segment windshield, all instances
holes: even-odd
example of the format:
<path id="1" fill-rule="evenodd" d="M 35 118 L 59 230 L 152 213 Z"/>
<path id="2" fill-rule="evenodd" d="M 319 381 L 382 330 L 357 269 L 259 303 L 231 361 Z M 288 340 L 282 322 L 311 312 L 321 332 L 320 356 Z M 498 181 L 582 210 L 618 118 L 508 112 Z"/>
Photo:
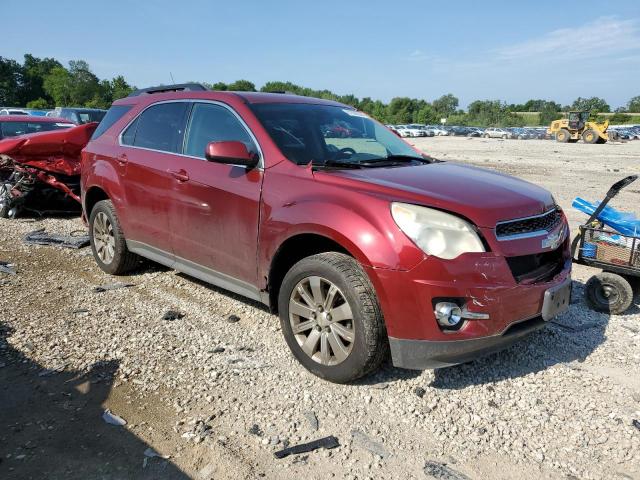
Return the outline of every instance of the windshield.
<path id="1" fill-rule="evenodd" d="M 89 110 L 81 110 L 76 112 L 78 117 L 77 119 L 79 124 L 84 124 L 92 122 L 100 122 L 105 115 L 107 110 L 97 110 L 93 111 Z"/>
<path id="2" fill-rule="evenodd" d="M 266 103 L 251 105 L 252 110 L 284 155 L 293 162 L 300 165 L 305 165 L 311 162 L 315 165 L 327 165 L 338 161 L 342 164 L 352 164 L 357 165 L 369 162 L 386 161 L 392 157 L 406 157 L 424 160 L 421 156 L 395 134 L 361 112 L 338 106 L 306 104 L 287 104 Z"/>
<path id="3" fill-rule="evenodd" d="M 73 127 L 75 125 L 68 123 L 38 122 L 20 121 L 18 122 L 0 122 L 0 138 L 4 138 L 17 136 L 25 134 L 35 133 Z"/>

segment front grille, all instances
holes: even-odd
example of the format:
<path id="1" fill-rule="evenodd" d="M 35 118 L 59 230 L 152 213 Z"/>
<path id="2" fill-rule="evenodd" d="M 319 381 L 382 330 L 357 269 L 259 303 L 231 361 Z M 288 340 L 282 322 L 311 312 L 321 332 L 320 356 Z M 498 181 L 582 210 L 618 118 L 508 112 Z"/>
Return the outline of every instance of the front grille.
<path id="1" fill-rule="evenodd" d="M 542 282 L 551 280 L 554 276 L 561 272 L 564 265 L 564 259 L 563 254 L 564 246 L 561 246 L 554 251 L 535 254 L 511 257 L 506 258 L 509 267 L 517 283 L 523 283 L 528 284 Z"/>
<path id="2" fill-rule="evenodd" d="M 541 215 L 528 218 L 502 222 L 498 223 L 496 227 L 496 235 L 498 239 L 502 239 L 508 237 L 542 231 L 550 231 L 562 221 L 562 213 L 559 209 L 554 209 Z"/>

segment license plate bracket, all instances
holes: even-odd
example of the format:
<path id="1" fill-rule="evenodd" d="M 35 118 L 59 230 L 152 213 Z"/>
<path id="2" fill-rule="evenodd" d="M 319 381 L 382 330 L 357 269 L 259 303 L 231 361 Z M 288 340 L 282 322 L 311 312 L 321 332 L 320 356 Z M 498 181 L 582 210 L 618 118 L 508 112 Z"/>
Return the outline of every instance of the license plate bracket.
<path id="1" fill-rule="evenodd" d="M 542 317 L 546 322 L 569 309 L 571 298 L 572 285 L 571 278 L 567 278 L 564 282 L 545 291 L 542 310 Z"/>

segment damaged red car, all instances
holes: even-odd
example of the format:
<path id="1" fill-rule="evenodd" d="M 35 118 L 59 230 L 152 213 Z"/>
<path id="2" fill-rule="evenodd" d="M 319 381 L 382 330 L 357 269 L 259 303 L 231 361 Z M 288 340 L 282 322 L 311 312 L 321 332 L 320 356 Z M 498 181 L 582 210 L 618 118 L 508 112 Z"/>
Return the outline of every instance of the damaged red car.
<path id="1" fill-rule="evenodd" d="M 80 152 L 89 140 L 98 124 L 94 123 L 83 125 L 78 127 L 63 120 L 44 117 L 35 117 L 26 121 L 23 115 L 19 119 L 26 124 L 38 124 L 38 128 L 15 127 L 19 122 L 6 122 L 12 126 L 5 128 L 4 117 L 0 119 L 0 127 L 4 133 L 11 132 L 16 134 L 0 141 L 0 217 L 16 218 L 23 210 L 39 214 L 64 213 L 80 213 Z"/>
<path id="2" fill-rule="evenodd" d="M 363 113 L 336 102 L 292 95 L 239 92 L 212 92 L 193 84 L 142 90 L 114 104 L 82 154 L 82 201 L 96 263 L 107 273 L 122 274 L 134 268 L 142 256 L 265 304 L 280 316 L 283 335 L 293 355 L 312 373 L 335 382 L 349 382 L 376 369 L 389 354 L 395 366 L 414 369 L 437 368 L 465 362 L 505 347 L 539 328 L 568 308 L 571 292 L 569 239 L 566 217 L 549 192 L 526 181 L 486 170 L 430 158 Z M 331 138 L 323 134 L 330 126 L 345 123 L 360 137 Z"/>

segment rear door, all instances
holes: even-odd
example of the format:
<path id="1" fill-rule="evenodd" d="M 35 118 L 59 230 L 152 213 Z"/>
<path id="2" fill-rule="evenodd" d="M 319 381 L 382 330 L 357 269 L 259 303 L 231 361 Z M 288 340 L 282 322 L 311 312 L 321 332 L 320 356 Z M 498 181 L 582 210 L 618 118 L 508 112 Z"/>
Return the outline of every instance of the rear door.
<path id="1" fill-rule="evenodd" d="M 180 158 L 178 154 L 182 147 L 187 115 L 190 102 L 165 102 L 152 105 L 146 109 L 123 131 L 116 163 L 124 190 L 124 200 L 127 232 L 127 239 L 136 243 L 135 247 L 146 250 L 145 253 L 153 258 L 164 253 L 171 254 L 171 231 L 169 221 L 169 214 L 175 167 Z"/>
<path id="2" fill-rule="evenodd" d="M 173 236 L 173 251 L 185 272 L 252 297 L 249 291 L 256 283 L 257 268 L 256 263 L 259 211 L 263 174 L 262 167 L 248 169 L 242 166 L 229 165 L 206 161 L 205 148 L 208 143 L 214 141 L 239 141 L 244 143 L 250 151 L 260 152 L 256 140 L 238 114 L 226 105 L 215 102 L 194 102 L 187 128 L 184 144 L 183 155 L 176 164 L 182 178 L 173 178 L 173 200 L 170 211 L 170 220 Z"/>

